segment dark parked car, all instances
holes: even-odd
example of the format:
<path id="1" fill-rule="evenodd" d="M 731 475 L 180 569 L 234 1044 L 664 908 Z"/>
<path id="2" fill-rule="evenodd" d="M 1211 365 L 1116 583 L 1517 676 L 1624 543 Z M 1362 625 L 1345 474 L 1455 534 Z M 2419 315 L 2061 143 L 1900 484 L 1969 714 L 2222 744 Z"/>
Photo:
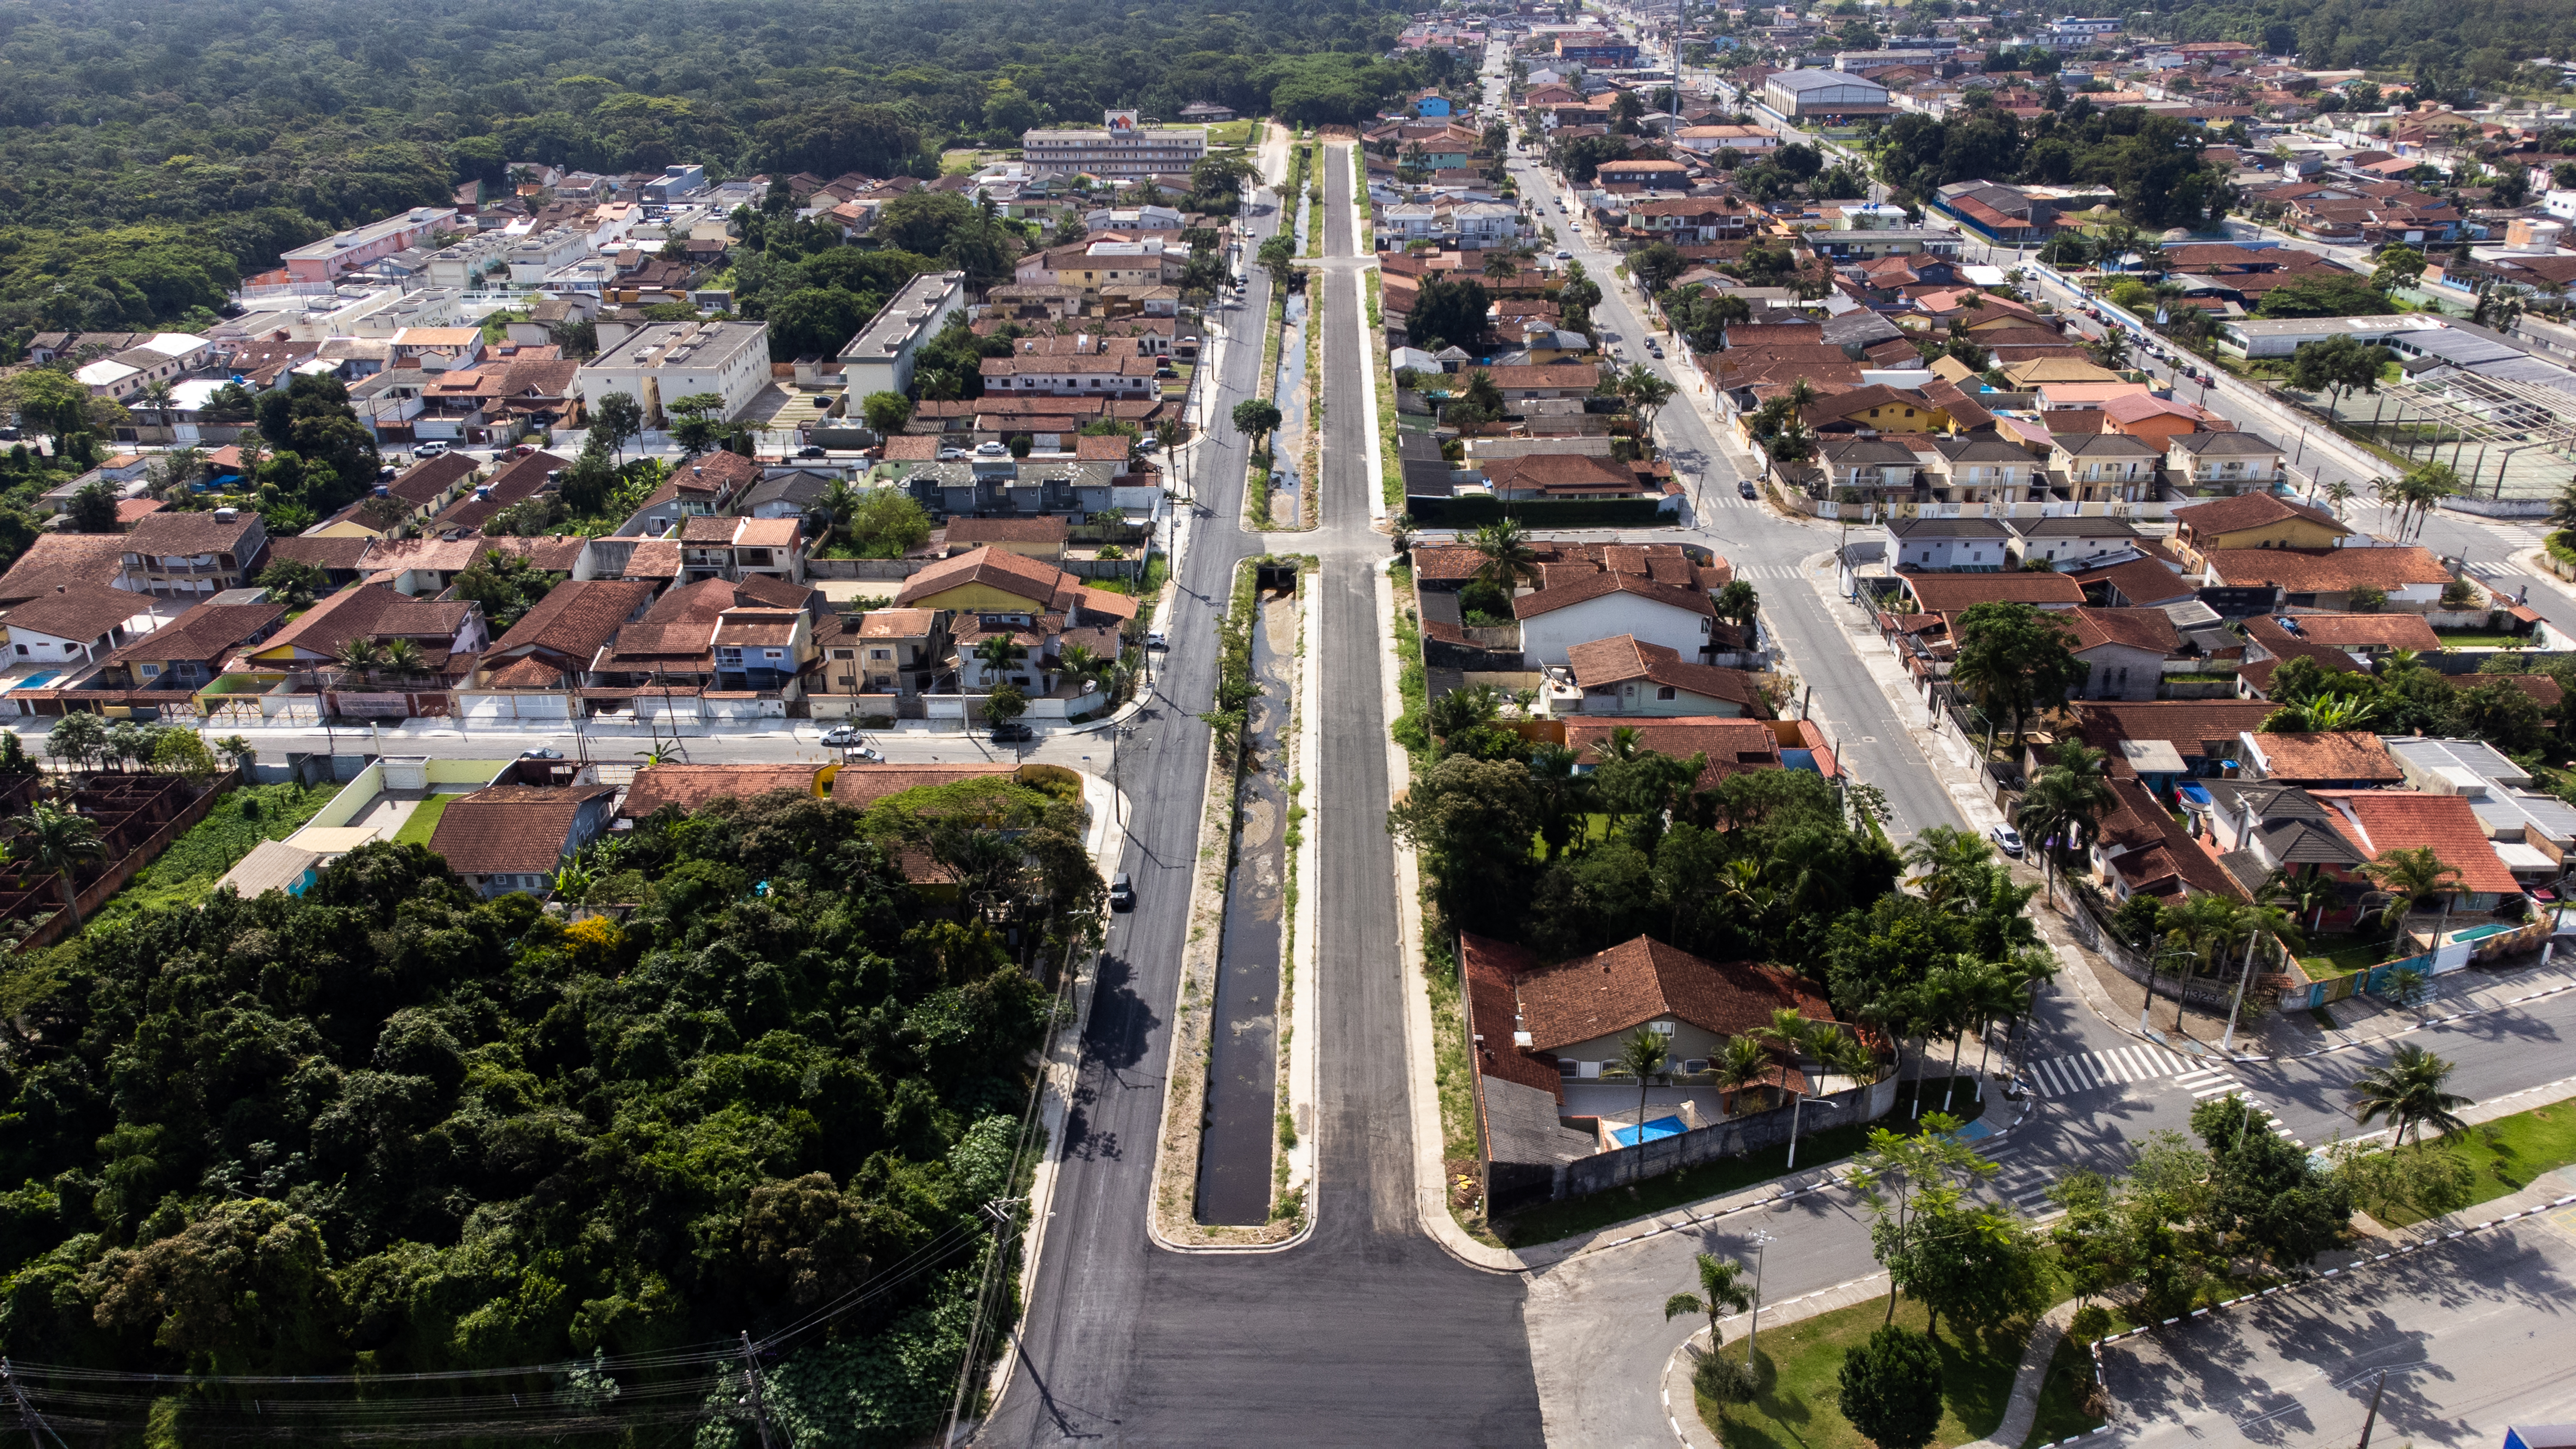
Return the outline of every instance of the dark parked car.
<path id="1" fill-rule="evenodd" d="M 996 724 L 992 727 L 990 737 L 995 743 L 1026 742 L 1036 738 L 1031 726 L 1015 721 Z"/>
<path id="2" fill-rule="evenodd" d="M 1130 876 L 1124 872 L 1113 876 L 1108 888 L 1107 901 L 1113 911 L 1128 911 L 1133 909 L 1136 901 L 1136 895 Z"/>
<path id="3" fill-rule="evenodd" d="M 1740 479 L 1738 486 L 1739 496 L 1748 499 L 1755 499 L 1758 495 L 1755 483 L 1749 479 Z"/>

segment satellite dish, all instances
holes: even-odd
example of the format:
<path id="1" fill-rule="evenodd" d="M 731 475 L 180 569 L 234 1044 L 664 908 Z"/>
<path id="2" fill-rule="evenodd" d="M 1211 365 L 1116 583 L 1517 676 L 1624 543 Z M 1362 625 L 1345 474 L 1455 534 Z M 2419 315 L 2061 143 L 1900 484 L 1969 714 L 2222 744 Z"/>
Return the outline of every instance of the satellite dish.
<path id="1" fill-rule="evenodd" d="M 1087 695 L 1095 691 L 1097 687 L 1098 681 L 1094 680 L 1085 680 L 1082 689 L 1082 693 Z"/>

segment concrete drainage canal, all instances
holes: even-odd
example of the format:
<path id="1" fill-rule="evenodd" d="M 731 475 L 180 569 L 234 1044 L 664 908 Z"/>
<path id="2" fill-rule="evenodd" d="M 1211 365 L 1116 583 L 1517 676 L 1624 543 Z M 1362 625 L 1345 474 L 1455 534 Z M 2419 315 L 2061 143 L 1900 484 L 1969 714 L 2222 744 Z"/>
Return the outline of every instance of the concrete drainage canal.
<path id="1" fill-rule="evenodd" d="M 1196 1196 L 1197 1220 L 1204 1225 L 1253 1226 L 1270 1221 L 1274 1199 L 1274 1148 L 1280 1109 L 1279 1018 L 1285 921 L 1291 764 L 1286 748 L 1299 628 L 1295 567 L 1264 564 L 1259 577 L 1259 625 L 1253 632 L 1251 669 L 1261 692 L 1247 709 L 1246 752 L 1236 803 L 1237 827 L 1213 999 L 1208 1088 Z"/>

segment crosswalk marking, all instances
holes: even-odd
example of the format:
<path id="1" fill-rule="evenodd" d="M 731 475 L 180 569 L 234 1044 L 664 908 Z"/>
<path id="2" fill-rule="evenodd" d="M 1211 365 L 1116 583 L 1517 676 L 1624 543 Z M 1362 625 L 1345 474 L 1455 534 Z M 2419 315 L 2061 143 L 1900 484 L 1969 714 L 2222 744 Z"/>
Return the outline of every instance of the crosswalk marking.
<path id="1" fill-rule="evenodd" d="M 1741 579 L 1793 580 L 1803 577 L 1802 570 L 1795 564 L 1761 564 L 1731 563 L 1734 577 Z"/>
<path id="2" fill-rule="evenodd" d="M 2481 578 L 2496 579 L 2523 576 L 2518 566 L 2506 561 L 2471 561 L 2466 566 L 2468 572 Z"/>
<path id="3" fill-rule="evenodd" d="M 2269 1129 L 2294 1145 L 2304 1147 L 2305 1143 L 2283 1125 L 2282 1121 L 2269 1105 L 2253 1095 L 2243 1084 L 2222 1070 L 2203 1068 L 2175 1078 L 2175 1085 L 2185 1087 L 2195 1099 L 2204 1101 L 2219 1098 L 2234 1097 L 2244 1102 Z"/>
<path id="4" fill-rule="evenodd" d="M 2045 1059 L 2025 1065 L 2024 1080 L 2041 1096 L 2064 1096 L 2118 1084 L 2177 1075 L 2192 1066 L 2190 1059 L 2161 1048 L 2137 1045 L 2066 1057 Z"/>

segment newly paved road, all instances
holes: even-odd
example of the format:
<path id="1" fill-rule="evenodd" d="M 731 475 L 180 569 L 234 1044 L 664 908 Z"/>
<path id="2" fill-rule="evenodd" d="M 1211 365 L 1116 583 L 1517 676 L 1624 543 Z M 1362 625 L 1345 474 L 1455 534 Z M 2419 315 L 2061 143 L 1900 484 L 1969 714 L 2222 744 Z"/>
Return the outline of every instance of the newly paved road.
<path id="1" fill-rule="evenodd" d="M 1373 574 L 1387 550 L 1365 525 L 1378 470 L 1360 442 L 1360 327 L 1345 287 L 1326 286 L 1327 432 L 1323 455 L 1324 529 L 1275 539 L 1282 549 L 1322 556 L 1310 594 L 1324 693 L 1320 760 L 1307 770 L 1321 878 L 1303 886 L 1318 893 L 1319 1055 L 1317 1229 L 1297 1247 L 1267 1254 L 1185 1255 L 1153 1249 L 1144 1228 L 1168 1011 L 1182 938 L 1180 903 L 1206 743 L 1194 724 L 1178 724 L 1157 740 L 1151 769 L 1129 768 L 1153 795 L 1137 800 L 1153 859 L 1172 869 L 1110 943 L 1122 986 L 1099 997 L 1085 1046 L 1083 1119 L 1064 1144 L 1066 1159 L 1012 1387 L 979 1442 L 994 1444 L 1349 1444 L 1522 1445 L 1542 1442 L 1517 1279 L 1464 1268 L 1421 1231 L 1414 1212 L 1392 849 L 1382 823 L 1388 787 Z M 1193 546 L 1185 577 L 1198 596 L 1220 595 L 1226 567 L 1258 542 L 1229 530 L 1239 510 L 1239 468 L 1202 471 L 1220 516 Z M 1332 186 L 1327 272 L 1349 269 L 1347 190 Z M 1250 394 L 1249 348 L 1224 370 L 1227 395 Z M 1195 639 L 1208 627 L 1202 599 L 1184 630 Z"/>
<path id="2" fill-rule="evenodd" d="M 2531 1218 L 2301 1290 L 2104 1348 L 2105 1380 L 2119 1417 L 2099 1442 L 2151 1449 L 2223 1444 L 2341 1447 L 2358 1442 L 2375 1391 L 2379 1397 L 2373 1444 L 2488 1449 L 2503 1442 L 2507 1426 L 2576 1421 L 2575 1243 L 2567 1225 Z"/>

